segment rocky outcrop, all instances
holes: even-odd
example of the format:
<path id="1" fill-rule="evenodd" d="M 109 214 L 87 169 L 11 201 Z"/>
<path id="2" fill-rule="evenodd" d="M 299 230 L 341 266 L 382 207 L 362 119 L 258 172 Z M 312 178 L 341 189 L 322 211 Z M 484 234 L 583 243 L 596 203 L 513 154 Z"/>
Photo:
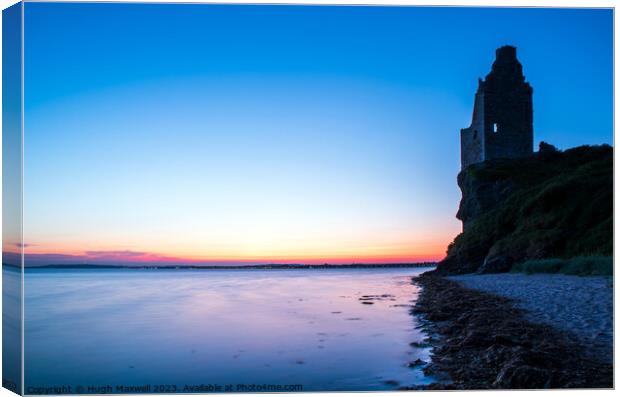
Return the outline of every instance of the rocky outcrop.
<path id="1" fill-rule="evenodd" d="M 463 195 L 456 218 L 463 220 L 463 232 L 449 245 L 446 258 L 438 264 L 438 272 L 442 274 L 484 273 L 509 271 L 514 264 L 530 259 L 554 258 L 568 258 L 581 255 L 613 255 L 613 150 L 609 145 L 579 147 L 560 152 L 550 145 L 542 143 L 539 152 L 528 157 L 517 159 L 491 160 L 469 166 L 460 173 L 457 180 Z"/>
<path id="2" fill-rule="evenodd" d="M 423 287 L 412 313 L 421 317 L 427 331 L 433 336 L 428 339 L 432 346 L 432 363 L 425 368 L 425 373 L 448 380 L 428 386 L 431 389 L 531 389 L 554 388 L 613 388 L 613 365 L 591 360 L 576 341 L 569 335 L 548 326 L 528 322 L 521 311 L 513 306 L 510 300 L 461 287 L 455 282 L 428 272 L 415 280 Z"/>
<path id="3" fill-rule="evenodd" d="M 476 177 L 478 171 L 488 166 L 488 163 L 480 163 L 470 166 L 469 171 L 459 173 L 457 180 L 458 185 L 463 194 L 456 217 L 463 222 L 463 228 L 466 229 L 473 224 L 475 220 L 483 214 L 495 208 L 515 191 L 517 187 L 514 181 L 509 179 L 497 180 L 485 180 Z"/>

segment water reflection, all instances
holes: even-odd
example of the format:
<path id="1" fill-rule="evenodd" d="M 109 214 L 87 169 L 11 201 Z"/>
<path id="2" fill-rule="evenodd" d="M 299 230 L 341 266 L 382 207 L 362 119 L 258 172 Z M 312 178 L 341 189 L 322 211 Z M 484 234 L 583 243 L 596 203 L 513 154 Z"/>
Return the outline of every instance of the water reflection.
<path id="1" fill-rule="evenodd" d="M 399 269 L 311 270 L 93 270 L 27 270 L 25 278 L 25 321 L 26 387 L 65 385 L 112 385 L 171 384 L 183 389 L 185 385 L 226 384 L 301 384 L 304 390 L 376 390 L 428 383 L 420 368 L 409 368 L 407 364 L 417 359 L 428 360 L 428 349 L 412 347 L 409 343 L 422 340 L 414 317 L 409 315 L 409 306 L 417 295 L 417 287 L 411 284 L 411 277 L 422 269 Z"/>

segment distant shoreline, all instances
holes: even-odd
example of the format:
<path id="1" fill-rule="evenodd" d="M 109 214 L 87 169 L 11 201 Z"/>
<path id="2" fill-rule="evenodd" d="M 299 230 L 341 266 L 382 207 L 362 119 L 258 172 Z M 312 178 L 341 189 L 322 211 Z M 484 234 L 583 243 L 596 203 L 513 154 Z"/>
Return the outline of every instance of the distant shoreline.
<path id="1" fill-rule="evenodd" d="M 432 267 L 436 266 L 436 262 L 422 262 L 420 263 L 386 263 L 364 264 L 280 264 L 242 265 L 207 265 L 203 266 L 199 265 L 104 265 L 82 264 L 54 264 L 39 266 L 26 266 L 25 269 L 48 269 L 57 270 L 80 269 L 86 270 L 109 269 L 154 270 L 255 270 L 276 270 L 285 269 L 289 270 L 302 269 L 356 269 L 379 268 L 411 268 Z M 7 266 L 17 269 L 21 267 L 10 264 L 3 263 L 3 267 Z"/>

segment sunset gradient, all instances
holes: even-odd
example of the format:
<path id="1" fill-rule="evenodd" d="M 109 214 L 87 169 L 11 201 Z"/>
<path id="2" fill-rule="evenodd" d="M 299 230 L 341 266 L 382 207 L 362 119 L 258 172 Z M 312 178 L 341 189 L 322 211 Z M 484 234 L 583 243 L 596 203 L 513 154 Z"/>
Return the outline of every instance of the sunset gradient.
<path id="1" fill-rule="evenodd" d="M 26 3 L 25 19 L 24 234 L 27 265 L 78 263 L 121 264 L 399 263 L 439 260 L 461 227 L 455 216 L 460 195 L 455 179 L 459 169 L 458 129 L 469 125 L 477 78 L 488 72 L 496 48 L 507 43 L 517 46 L 527 79 L 534 86 L 535 142 L 545 140 L 563 149 L 583 143 L 612 143 L 612 13 L 608 10 L 426 8 L 100 4 Z"/>

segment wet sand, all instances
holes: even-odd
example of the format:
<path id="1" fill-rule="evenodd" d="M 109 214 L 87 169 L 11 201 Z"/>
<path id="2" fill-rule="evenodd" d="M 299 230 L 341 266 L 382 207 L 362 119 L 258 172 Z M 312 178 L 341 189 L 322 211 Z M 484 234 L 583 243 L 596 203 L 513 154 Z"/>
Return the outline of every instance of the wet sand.
<path id="1" fill-rule="evenodd" d="M 479 290 L 512 299 L 518 308 L 524 309 L 526 318 L 531 322 L 546 324 L 574 334 L 585 348 L 585 353 L 591 357 L 609 363 L 613 362 L 613 281 L 611 277 L 582 277 L 554 274 L 537 274 L 531 275 L 503 273 L 504 274 L 468 275 L 449 277 L 467 288 Z"/>
<path id="2" fill-rule="evenodd" d="M 505 297 L 467 288 L 456 281 L 427 272 L 414 280 L 422 289 L 412 313 L 422 320 L 424 329 L 432 336 L 427 340 L 432 346 L 431 354 L 432 363 L 424 369 L 426 373 L 436 376 L 440 381 L 422 388 L 433 389 L 534 389 L 557 388 L 609 388 L 613 386 L 613 365 L 593 358 L 578 338 L 563 329 L 539 322 L 532 322 L 527 312 L 519 307 L 516 301 Z"/>

